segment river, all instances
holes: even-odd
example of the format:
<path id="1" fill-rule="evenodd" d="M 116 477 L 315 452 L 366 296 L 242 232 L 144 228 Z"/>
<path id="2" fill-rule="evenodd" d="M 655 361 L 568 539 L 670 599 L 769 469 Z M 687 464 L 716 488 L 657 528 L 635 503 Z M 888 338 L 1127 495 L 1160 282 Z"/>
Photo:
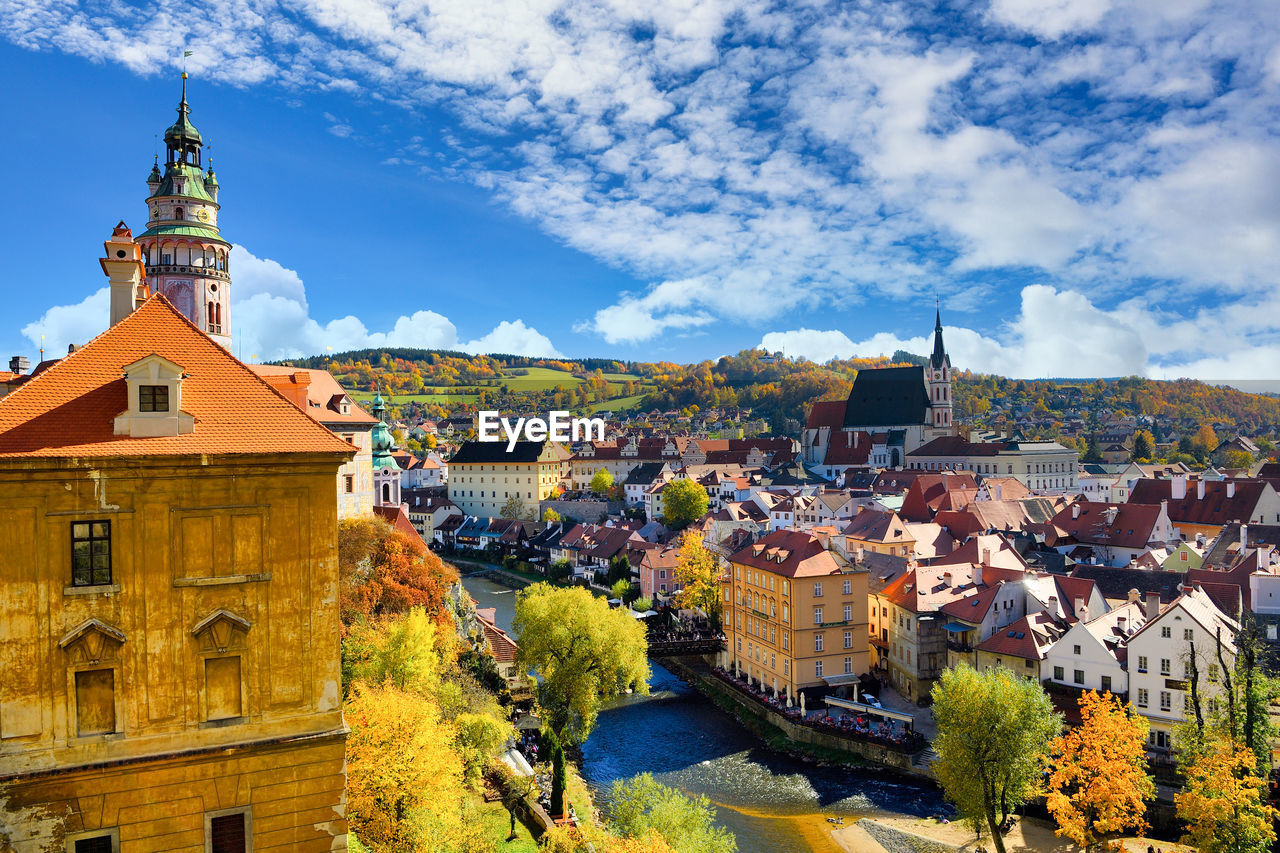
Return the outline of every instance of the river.
<path id="1" fill-rule="evenodd" d="M 582 776 L 599 795 L 615 780 L 648 771 L 662 782 L 694 795 L 705 795 L 718 806 L 717 822 L 734 832 L 740 853 L 834 853 L 838 850 L 829 833 L 828 817 L 856 818 L 879 815 L 930 815 L 946 810 L 940 792 L 928 784 L 874 769 L 817 766 L 769 749 L 731 717 L 664 668 L 653 663 L 649 696 L 630 696 L 601 710 L 596 727 L 583 748 Z M 466 578 L 464 585 L 479 607 L 495 607 L 498 625 L 510 631 L 515 592 L 483 578 Z"/>

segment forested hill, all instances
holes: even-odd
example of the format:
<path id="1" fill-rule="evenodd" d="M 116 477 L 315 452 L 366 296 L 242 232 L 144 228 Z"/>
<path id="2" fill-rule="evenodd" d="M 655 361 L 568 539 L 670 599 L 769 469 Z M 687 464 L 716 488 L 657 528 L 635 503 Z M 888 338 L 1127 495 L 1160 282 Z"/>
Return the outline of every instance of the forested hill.
<path id="1" fill-rule="evenodd" d="M 532 410 L 559 408 L 587 411 L 697 411 L 747 408 L 781 428 L 787 420 L 803 422 L 806 409 L 816 400 L 846 397 L 857 370 L 896 364 L 925 363 L 923 357 L 899 351 L 888 359 L 837 360 L 822 365 L 748 350 L 712 361 L 681 365 L 669 362 L 634 362 L 605 359 L 550 359 L 411 349 L 357 351 L 287 362 L 299 366 L 328 369 L 360 398 L 368 397 L 376 386 L 405 417 L 420 414 L 439 417 L 461 409 L 490 408 Z M 1006 427 L 1015 423 L 1024 434 L 1053 435 L 1082 421 L 1089 432 L 1096 432 L 1114 416 L 1152 416 L 1156 440 L 1180 436 L 1207 424 L 1222 432 L 1274 438 L 1280 426 L 1280 397 L 1247 393 L 1191 380 L 1160 381 L 1135 377 L 1089 380 L 1019 380 L 960 371 L 955 382 L 956 421 L 973 426 Z"/>

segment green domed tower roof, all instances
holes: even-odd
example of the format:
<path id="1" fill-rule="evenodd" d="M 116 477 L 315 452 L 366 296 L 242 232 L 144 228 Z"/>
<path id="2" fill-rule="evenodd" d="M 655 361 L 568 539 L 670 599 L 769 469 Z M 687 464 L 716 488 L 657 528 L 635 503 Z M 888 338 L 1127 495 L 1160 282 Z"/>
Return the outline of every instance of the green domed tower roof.
<path id="1" fill-rule="evenodd" d="M 372 466 L 374 471 L 387 470 L 400 470 L 400 467 L 392 455 L 394 440 L 385 420 L 386 408 L 383 398 L 377 392 L 373 401 L 371 412 L 379 421 L 372 431 L 371 435 L 372 451 Z"/>
<path id="2" fill-rule="evenodd" d="M 164 137 L 165 143 L 176 142 L 192 142 L 198 145 L 203 143 L 199 133 L 189 119 L 190 109 L 185 96 L 187 75 L 183 71 L 182 78 L 182 96 L 177 110 L 179 117 L 177 121 L 165 131 Z"/>
<path id="3" fill-rule="evenodd" d="M 162 176 L 158 166 L 158 159 L 157 162 L 153 163 L 153 167 L 147 179 L 147 183 L 152 184 L 152 183 L 157 184 L 162 180 Z"/>

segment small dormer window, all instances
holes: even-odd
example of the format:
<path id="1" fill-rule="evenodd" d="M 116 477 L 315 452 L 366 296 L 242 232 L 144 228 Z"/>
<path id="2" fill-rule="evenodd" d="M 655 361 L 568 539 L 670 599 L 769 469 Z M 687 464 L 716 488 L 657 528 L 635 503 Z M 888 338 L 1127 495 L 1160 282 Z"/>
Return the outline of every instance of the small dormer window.
<path id="1" fill-rule="evenodd" d="M 114 419 L 114 432 L 118 435 L 127 435 L 135 438 L 186 435 L 194 431 L 194 418 L 182 410 L 182 386 L 186 375 L 181 366 L 153 353 L 123 368 L 127 408 Z"/>
<path id="2" fill-rule="evenodd" d="M 144 412 L 169 412 L 169 387 L 165 385 L 139 385 L 139 411 Z"/>

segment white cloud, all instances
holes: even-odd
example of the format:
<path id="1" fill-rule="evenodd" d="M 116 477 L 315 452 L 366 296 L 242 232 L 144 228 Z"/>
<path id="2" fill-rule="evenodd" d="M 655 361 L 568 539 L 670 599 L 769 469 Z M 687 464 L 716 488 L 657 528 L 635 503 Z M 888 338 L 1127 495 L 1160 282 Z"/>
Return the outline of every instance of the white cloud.
<path id="1" fill-rule="evenodd" d="M 304 285 L 297 273 L 273 260 L 256 256 L 241 245 L 234 245 L 229 266 L 233 272 L 231 321 L 235 354 L 247 361 L 268 361 L 356 349 L 394 347 L 459 350 L 474 353 L 496 353 L 552 357 L 561 355 L 547 337 L 520 320 L 503 320 L 485 336 L 462 342 L 452 321 L 434 311 L 422 310 L 398 318 L 388 331 L 371 331 L 353 314 L 321 323 L 310 316 Z M 53 307 L 21 330 L 34 346 L 41 346 L 43 334 L 46 351 L 53 356 L 64 354 L 68 344 L 83 344 L 104 330 L 109 319 L 109 288 L 103 288 L 76 304 Z"/>
<path id="2" fill-rule="evenodd" d="M 990 11 L 992 17 L 1004 23 L 1049 39 L 1056 39 L 1067 33 L 1090 29 L 1100 21 L 1110 8 L 1111 0 L 993 0 Z"/>
<path id="3" fill-rule="evenodd" d="M 945 327 L 943 336 L 954 367 L 1020 378 L 1144 375 L 1155 378 L 1244 379 L 1274 379 L 1280 344 L 1274 334 L 1254 335 L 1252 330 L 1270 323 L 1280 296 L 1271 296 L 1226 312 L 1210 311 L 1190 319 L 1154 314 L 1139 302 L 1128 302 L 1111 311 L 1099 308 L 1083 294 L 1037 284 L 1022 289 L 1019 314 L 992 336 L 963 327 Z M 797 329 L 764 334 L 760 347 L 821 362 L 836 358 L 887 356 L 900 349 L 924 356 L 932 352 L 932 335 L 905 338 L 885 332 L 857 342 L 838 330 Z M 1223 353 L 1221 341 L 1233 339 L 1237 348 Z M 1236 313 L 1254 316 L 1252 325 Z"/>
<path id="4" fill-rule="evenodd" d="M 25 325 L 21 332 L 31 343 L 33 347 L 44 349 L 46 357 L 60 357 L 66 353 L 69 345 L 82 345 L 104 330 L 110 315 L 110 292 L 108 287 L 103 287 L 75 304 L 50 307 L 40 318 Z"/>

